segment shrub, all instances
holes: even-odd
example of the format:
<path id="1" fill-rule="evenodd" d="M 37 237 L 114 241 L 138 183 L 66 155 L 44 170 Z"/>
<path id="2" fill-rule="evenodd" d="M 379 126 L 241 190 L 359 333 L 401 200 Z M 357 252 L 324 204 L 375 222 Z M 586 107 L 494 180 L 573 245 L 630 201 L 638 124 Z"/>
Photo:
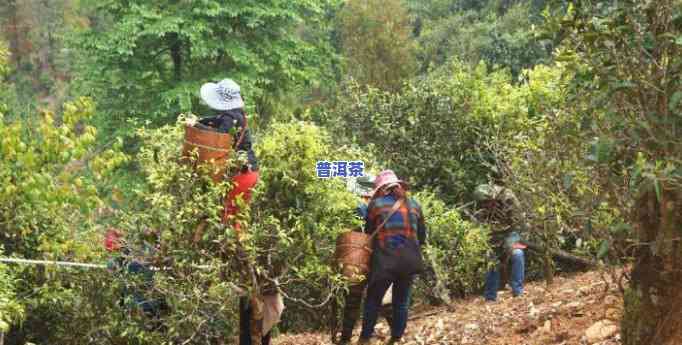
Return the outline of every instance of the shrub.
<path id="1" fill-rule="evenodd" d="M 458 63 L 454 63 L 424 79 L 405 86 L 400 93 L 390 93 L 372 89 L 366 90 L 356 85 L 348 85 L 347 89 L 342 90 L 335 105 L 319 112 L 320 121 L 331 128 L 341 140 L 349 140 L 374 147 L 373 153 L 384 165 L 393 167 L 400 176 L 409 176 L 410 183 L 418 189 L 427 187 L 439 191 L 446 202 L 462 201 L 470 198 L 475 186 L 488 180 L 495 157 L 489 144 L 494 137 L 517 130 L 527 118 L 527 107 L 524 99 L 518 89 L 511 85 L 509 75 L 503 72 L 487 73 L 485 65 L 470 68 Z"/>
<path id="2" fill-rule="evenodd" d="M 16 298 L 16 278 L 6 265 L 0 263 L 0 333 L 7 332 L 12 324 L 22 320 L 24 317 L 24 306 L 19 303 Z M 3 251 L 0 250 L 0 255 L 3 255 Z"/>
<path id="3" fill-rule="evenodd" d="M 489 246 L 488 241 L 488 230 L 480 225 L 464 220 L 457 209 L 449 207 L 431 191 L 423 191 L 415 194 L 415 198 L 421 205 L 424 211 L 427 228 L 427 245 L 424 250 L 425 260 L 432 270 L 432 275 L 428 279 L 434 279 L 436 284 L 432 281 L 420 280 L 423 285 L 414 291 L 425 291 L 428 297 L 446 301 L 450 295 L 455 294 L 462 296 L 476 292 L 482 287 L 483 279 L 487 267 Z"/>
<path id="4" fill-rule="evenodd" d="M 91 242 L 97 241 L 97 213 L 104 204 L 96 180 L 103 179 L 128 157 L 120 153 L 118 141 L 107 147 L 94 147 L 96 129 L 87 123 L 95 110 L 93 102 L 85 97 L 64 105 L 64 112 L 60 114 L 46 112 L 28 119 L 11 120 L 0 117 L 0 154 L 3 160 L 0 169 L 0 243 L 4 248 L 4 255 L 32 259 L 91 261 L 99 256 Z M 60 331 L 70 328 L 72 323 L 83 324 L 88 318 L 88 313 L 78 309 L 84 302 L 75 285 L 76 279 L 67 272 L 58 272 L 55 268 L 21 266 L 5 272 L 2 280 L 7 286 L 4 305 L 14 311 L 4 322 L 16 322 L 19 311 L 26 310 L 22 326 L 15 324 L 8 333 L 19 342 L 36 340 L 69 344 L 67 338 L 81 333 Z M 23 298 L 13 301 L 13 291 Z"/>
<path id="5" fill-rule="evenodd" d="M 338 234 L 359 224 L 354 214 L 357 200 L 340 179 L 321 179 L 316 176 L 316 163 L 320 160 L 360 160 L 361 152 L 345 147 L 332 147 L 327 132 L 312 124 L 303 122 L 275 123 L 258 138 L 256 148 L 260 169 L 260 181 L 254 193 L 254 202 L 237 217 L 246 233 L 239 242 L 232 228 L 220 223 L 221 197 L 230 187 L 228 182 L 215 184 L 178 160 L 183 128 L 181 123 L 152 130 L 141 129 L 138 133 L 143 143 L 138 159 L 146 178 L 146 186 L 137 192 L 142 208 L 121 211 L 116 225 L 127 233 L 133 246 L 141 247 L 144 235 L 149 229 L 157 231 L 160 239 L 159 249 L 152 257 L 158 262 L 171 262 L 172 270 L 155 273 L 154 288 L 148 291 L 150 297 L 163 296 L 171 310 L 163 319 L 165 334 L 142 331 L 144 342 L 154 343 L 162 339 L 182 342 L 193 337 L 193 341 L 208 341 L 236 333 L 236 287 L 248 291 L 264 288 L 276 281 L 288 304 L 281 326 L 282 330 L 321 327 L 324 317 L 307 318 L 301 308 L 321 307 L 345 285 L 333 266 L 334 243 Z M 206 223 L 203 238 L 196 244 L 193 240 L 194 232 L 202 218 Z M 204 270 L 196 270 L 194 265 L 206 265 Z M 251 273 L 257 278 L 257 287 L 251 279 Z"/>

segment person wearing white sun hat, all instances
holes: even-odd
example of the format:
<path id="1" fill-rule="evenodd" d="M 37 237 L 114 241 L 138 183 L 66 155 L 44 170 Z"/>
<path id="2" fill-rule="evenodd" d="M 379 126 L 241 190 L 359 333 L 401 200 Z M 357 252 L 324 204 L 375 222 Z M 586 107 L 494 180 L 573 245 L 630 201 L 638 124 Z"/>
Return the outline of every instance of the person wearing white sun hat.
<path id="1" fill-rule="evenodd" d="M 200 124 L 210 127 L 220 132 L 231 134 L 235 140 L 234 149 L 238 152 L 246 152 L 247 161 L 231 179 L 234 185 L 224 202 L 224 208 L 223 222 L 227 223 L 231 217 L 240 212 L 236 199 L 240 198 L 246 203 L 250 202 L 252 190 L 258 182 L 259 177 L 258 166 L 251 139 L 244 110 L 244 102 L 239 85 L 231 79 L 224 79 L 216 83 L 210 82 L 202 85 L 200 91 L 201 100 L 212 109 L 218 111 L 217 115 L 199 120 Z M 279 319 L 283 308 L 281 297 L 276 294 L 264 296 L 260 302 L 252 301 L 247 297 L 241 297 L 239 305 L 240 326 L 239 345 L 251 345 L 252 341 L 251 328 L 250 324 L 254 307 L 251 303 L 264 303 L 264 314 L 260 320 L 263 326 L 261 344 L 270 345 L 270 330 Z M 240 232 L 240 222 L 232 225 L 236 232 Z"/>
<path id="2" fill-rule="evenodd" d="M 254 171 L 258 170 L 257 161 L 252 146 L 251 136 L 247 124 L 246 115 L 244 111 L 244 103 L 239 85 L 231 79 L 224 79 L 216 83 L 210 82 L 202 85 L 200 91 L 202 101 L 212 109 L 219 112 L 216 116 L 201 119 L 199 122 L 204 125 L 214 128 L 220 132 L 232 134 L 235 139 L 236 151 L 243 151 L 247 152 L 248 162 L 242 171 L 248 169 Z"/>
<path id="3" fill-rule="evenodd" d="M 244 104 L 239 85 L 231 79 L 225 79 L 217 83 L 208 82 L 202 85 L 200 92 L 202 100 L 211 108 L 219 112 L 216 116 L 201 119 L 198 123 L 224 133 L 230 133 L 235 138 L 234 149 L 239 153 L 245 153 L 248 161 L 240 167 L 238 172 L 232 177 L 233 187 L 225 199 L 225 207 L 222 222 L 226 222 L 240 211 L 236 199 L 240 197 L 246 203 L 250 202 L 252 191 L 259 179 L 258 164 L 253 148 L 250 132 L 248 127 Z M 238 222 L 233 225 L 236 232 L 240 232 L 242 226 Z"/>
<path id="4" fill-rule="evenodd" d="M 240 87 L 237 83 L 230 79 L 224 79 L 216 84 L 211 82 L 203 84 L 200 90 L 202 100 L 212 109 L 225 111 L 233 109 L 244 108 L 244 103 L 241 96 Z"/>

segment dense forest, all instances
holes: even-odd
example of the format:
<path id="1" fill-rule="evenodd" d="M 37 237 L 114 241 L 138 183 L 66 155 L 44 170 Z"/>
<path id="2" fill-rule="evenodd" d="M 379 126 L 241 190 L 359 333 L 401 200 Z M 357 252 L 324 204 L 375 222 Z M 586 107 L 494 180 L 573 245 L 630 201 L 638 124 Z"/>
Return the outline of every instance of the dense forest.
<path id="1" fill-rule="evenodd" d="M 505 186 L 517 198 L 510 215 L 534 250 L 528 250 L 526 279 L 551 283 L 557 275 L 589 269 L 617 277 L 623 297 L 620 342 L 627 345 L 682 344 L 682 134 L 682 0 L 200 0 L 2 0 L 0 10 L 0 258 L 94 264 L 87 268 L 0 261 L 0 344 L 232 344 L 238 331 L 238 294 L 275 286 L 287 305 L 274 335 L 329 331 L 350 282 L 334 267 L 336 237 L 361 223 L 354 214 L 358 201 L 343 178 L 318 178 L 318 161 L 363 161 L 366 174 L 394 169 L 423 208 L 428 239 L 422 253 L 427 268 L 412 288 L 412 304 L 436 306 L 483 293 L 484 276 L 492 264 L 490 237 L 495 230 L 475 192 L 479 186 Z M 200 86 L 229 78 L 239 83 L 261 175 L 250 203 L 234 218 L 244 231 L 234 231 L 222 221 L 222 198 L 232 186 L 227 180 L 217 183 L 181 160 L 186 123 L 216 113 L 200 99 Z M 122 234 L 130 256 L 145 257 L 157 269 L 150 280 L 111 269 L 112 255 L 102 243 L 112 228 Z M 155 317 L 132 311 L 124 292 L 133 290 L 164 305 Z"/>

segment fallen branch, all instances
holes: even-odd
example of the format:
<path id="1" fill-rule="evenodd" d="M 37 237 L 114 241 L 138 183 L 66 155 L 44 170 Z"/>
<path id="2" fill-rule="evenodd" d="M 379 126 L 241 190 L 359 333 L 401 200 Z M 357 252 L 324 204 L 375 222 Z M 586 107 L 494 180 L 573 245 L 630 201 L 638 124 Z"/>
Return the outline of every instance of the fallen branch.
<path id="1" fill-rule="evenodd" d="M 447 308 L 440 308 L 438 309 L 432 310 L 430 311 L 415 315 L 409 317 L 408 320 L 410 321 L 439 314 L 444 312 L 447 311 Z"/>
<path id="2" fill-rule="evenodd" d="M 335 291 L 330 292 L 330 294 L 320 303 L 315 305 L 311 304 L 304 300 L 292 297 L 282 290 L 280 285 L 274 280 L 267 278 L 265 278 L 276 284 L 274 285 L 278 293 L 282 295 L 282 297 L 291 301 L 302 305 L 308 308 L 313 309 L 318 309 L 323 307 L 329 303 L 335 295 Z"/>
<path id="3" fill-rule="evenodd" d="M 585 258 L 580 257 L 569 253 L 559 249 L 555 249 L 551 248 L 548 252 L 555 258 L 579 264 L 586 267 L 594 267 L 599 266 L 599 263 L 593 260 Z M 527 248 L 540 253 L 545 253 L 546 249 L 544 245 L 526 241 L 521 242 L 529 247 Z"/>

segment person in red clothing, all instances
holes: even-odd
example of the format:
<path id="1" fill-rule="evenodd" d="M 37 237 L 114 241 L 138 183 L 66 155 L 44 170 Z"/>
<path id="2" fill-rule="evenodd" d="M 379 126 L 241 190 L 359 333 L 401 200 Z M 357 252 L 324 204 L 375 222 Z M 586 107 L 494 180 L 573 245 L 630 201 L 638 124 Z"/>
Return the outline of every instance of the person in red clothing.
<path id="1" fill-rule="evenodd" d="M 256 186 L 259 177 L 257 160 L 253 148 L 250 132 L 247 125 L 247 120 L 239 85 L 230 79 L 225 79 L 217 83 L 205 83 L 201 88 L 200 92 L 201 98 L 209 107 L 218 112 L 215 116 L 202 119 L 198 122 L 202 125 L 210 127 L 220 132 L 231 134 L 235 140 L 234 146 L 235 154 L 245 153 L 248 161 L 241 166 L 232 178 L 233 188 L 224 199 L 223 223 L 230 222 L 231 217 L 239 213 L 239 207 L 236 199 L 240 198 L 246 203 L 250 202 L 252 189 Z M 241 228 L 239 223 L 235 222 L 233 226 L 237 232 Z"/>
<path id="2" fill-rule="evenodd" d="M 104 244 L 105 248 L 108 252 L 117 252 L 121 247 L 121 239 L 122 235 L 120 231 L 116 229 L 110 228 L 105 234 Z"/>
<path id="3" fill-rule="evenodd" d="M 235 138 L 234 149 L 236 155 L 246 154 L 247 162 L 238 168 L 236 173 L 232 176 L 231 180 L 233 187 L 223 200 L 224 208 L 222 219 L 223 224 L 230 224 L 238 234 L 241 229 L 241 224 L 233 218 L 241 211 L 239 204 L 248 204 L 251 200 L 252 192 L 259 180 L 258 164 L 255 155 L 244 109 L 244 104 L 239 85 L 230 79 L 225 79 L 217 83 L 207 83 L 202 86 L 200 92 L 201 98 L 209 107 L 218 112 L 215 116 L 202 119 L 198 122 L 202 125 L 210 127 L 220 132 L 231 134 Z M 252 341 L 249 325 L 253 308 L 248 297 L 241 297 L 239 305 L 240 325 L 240 345 L 250 345 Z M 261 340 L 262 345 L 270 345 L 270 331 L 264 329 L 264 335 Z M 195 233 L 195 241 L 201 236 Z"/>

